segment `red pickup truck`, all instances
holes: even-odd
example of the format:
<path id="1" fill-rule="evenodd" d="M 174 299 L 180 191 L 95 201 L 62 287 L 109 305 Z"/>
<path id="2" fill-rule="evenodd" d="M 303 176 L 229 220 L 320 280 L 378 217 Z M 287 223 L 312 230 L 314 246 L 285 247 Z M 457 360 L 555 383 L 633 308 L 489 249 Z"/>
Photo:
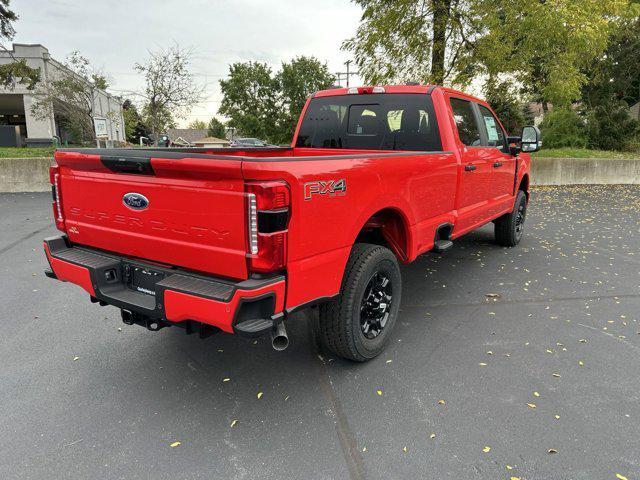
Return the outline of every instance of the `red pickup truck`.
<path id="1" fill-rule="evenodd" d="M 539 130 L 525 126 L 521 137 L 509 137 L 485 101 L 443 87 L 406 85 L 330 89 L 312 94 L 304 107 L 290 148 L 159 149 L 58 149 L 50 173 L 56 227 L 65 234 L 43 240 L 50 267 L 47 276 L 76 284 L 88 292 L 93 302 L 120 307 L 124 323 L 141 325 L 153 331 L 176 325 L 204 337 L 220 331 L 246 336 L 271 335 L 275 349 L 285 349 L 288 342 L 283 320 L 301 308 L 319 305 L 318 329 L 321 343 L 337 355 L 360 362 L 380 354 L 397 319 L 401 296 L 400 263 L 409 263 L 422 253 L 447 250 L 456 238 L 493 220 L 497 243 L 509 247 L 520 242 L 528 199 L 530 152 L 540 148 Z"/>

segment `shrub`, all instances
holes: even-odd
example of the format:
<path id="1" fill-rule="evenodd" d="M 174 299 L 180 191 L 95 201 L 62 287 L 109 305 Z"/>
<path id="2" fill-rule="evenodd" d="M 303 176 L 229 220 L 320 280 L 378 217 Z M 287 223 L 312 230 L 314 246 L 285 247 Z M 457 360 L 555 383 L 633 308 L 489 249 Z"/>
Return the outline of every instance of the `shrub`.
<path id="1" fill-rule="evenodd" d="M 587 117 L 587 123 L 588 147 L 592 149 L 607 150 L 633 150 L 638 143 L 638 122 L 630 117 L 628 107 L 625 102 L 612 102 L 606 105 L 598 105 L 588 112 Z"/>
<path id="2" fill-rule="evenodd" d="M 546 114 L 541 125 L 541 129 L 543 146 L 547 148 L 563 148 L 567 147 L 574 148 L 586 148 L 588 141 L 585 122 L 581 116 L 573 110 L 566 108 L 558 108 Z"/>

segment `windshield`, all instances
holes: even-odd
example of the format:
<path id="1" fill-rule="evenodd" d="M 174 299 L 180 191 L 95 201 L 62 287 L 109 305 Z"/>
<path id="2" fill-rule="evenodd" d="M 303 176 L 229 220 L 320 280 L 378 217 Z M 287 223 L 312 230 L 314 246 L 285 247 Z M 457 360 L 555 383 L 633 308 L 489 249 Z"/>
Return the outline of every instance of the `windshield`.
<path id="1" fill-rule="evenodd" d="M 368 95 L 348 95 L 318 98 L 312 99 L 306 112 L 296 142 L 296 147 L 387 150 L 438 151 L 442 150 L 439 132 L 430 95 L 420 94 L 370 94 Z"/>

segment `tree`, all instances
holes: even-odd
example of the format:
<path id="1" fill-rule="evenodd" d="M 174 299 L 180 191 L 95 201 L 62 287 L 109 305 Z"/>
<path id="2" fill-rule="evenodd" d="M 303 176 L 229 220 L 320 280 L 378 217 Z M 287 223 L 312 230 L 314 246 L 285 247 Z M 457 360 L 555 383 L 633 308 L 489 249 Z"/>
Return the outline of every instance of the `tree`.
<path id="1" fill-rule="evenodd" d="M 281 111 L 278 107 L 278 82 L 273 78 L 271 69 L 266 63 L 253 62 L 230 64 L 228 79 L 219 81 L 223 97 L 218 113 L 229 117 L 228 126 L 242 132 L 248 136 L 264 139 L 271 139 L 277 136 L 277 125 Z"/>
<path id="2" fill-rule="evenodd" d="M 470 5 L 475 0 L 352 0 L 363 8 L 361 20 L 354 37 L 347 39 L 342 47 L 353 54 L 361 76 L 370 84 L 395 83 L 414 81 L 440 84 L 451 83 L 466 83 L 476 71 L 471 60 L 478 29 Z"/>
<path id="3" fill-rule="evenodd" d="M 484 88 L 485 98 L 509 134 L 516 135 L 520 134 L 523 126 L 532 123 L 527 107 L 527 102 L 521 99 L 517 93 L 513 85 L 508 81 L 497 81 L 494 79 L 489 79 Z"/>
<path id="4" fill-rule="evenodd" d="M 14 58 L 9 49 L 4 45 L 4 41 L 11 40 L 15 37 L 15 30 L 12 23 L 18 20 L 17 14 L 10 8 L 10 0 L 0 0 L 0 49 L 10 53 L 14 61 L 0 66 L 0 86 L 10 90 L 18 83 L 25 85 L 27 89 L 33 90 L 40 79 L 40 68 L 35 69 L 28 66 L 25 59 L 18 60 Z"/>
<path id="5" fill-rule="evenodd" d="M 558 108 L 547 113 L 541 125 L 542 139 L 543 145 L 547 148 L 563 148 L 567 147 L 580 148 L 586 148 L 588 140 L 585 129 L 586 127 L 586 122 L 577 112 L 570 108 Z"/>
<path id="6" fill-rule="evenodd" d="M 140 137 L 148 137 L 149 133 L 150 133 L 148 127 L 143 123 L 142 118 L 134 104 L 128 99 L 124 101 L 122 106 L 125 125 L 125 134 L 127 141 L 136 144 L 140 142 Z"/>
<path id="7" fill-rule="evenodd" d="M 353 53 L 361 75 L 369 83 L 416 81 L 463 86 L 481 72 L 492 77 L 504 72 L 516 77 L 537 100 L 565 106 L 580 97 L 580 90 L 587 80 L 581 70 L 605 50 L 610 30 L 615 21 L 628 7 L 628 0 L 574 0 L 570 1 L 548 0 L 389 0 L 353 0 L 364 9 L 355 37 L 344 42 L 343 48 Z"/>
<path id="8" fill-rule="evenodd" d="M 70 133 L 74 141 L 81 143 L 95 140 L 95 133 L 93 119 L 95 90 L 99 89 L 97 85 L 106 86 L 106 78 L 92 68 L 89 61 L 76 50 L 68 56 L 63 69 L 58 69 L 50 72 L 50 79 L 45 82 L 40 82 L 34 92 L 34 102 L 32 106 L 32 112 L 35 117 L 41 119 L 48 119 L 55 115 L 64 129 Z"/>
<path id="9" fill-rule="evenodd" d="M 207 129 L 207 123 L 203 120 L 198 119 L 191 121 L 188 126 L 188 128 L 200 130 L 204 130 Z"/>
<path id="10" fill-rule="evenodd" d="M 609 35 L 618 17 L 628 9 L 628 0 L 575 0 L 569 1 L 493 0 L 477 0 L 475 12 L 485 33 L 477 40 L 474 55 L 477 61 L 483 65 L 490 76 L 503 72 L 513 74 L 525 87 L 528 92 L 547 109 L 547 104 L 566 107 L 572 102 L 580 98 L 581 88 L 589 80 L 582 71 L 606 49 Z"/>
<path id="11" fill-rule="evenodd" d="M 231 64 L 229 78 L 220 82 L 223 98 L 219 112 L 229 118 L 227 125 L 246 135 L 267 140 L 273 143 L 287 143 L 291 141 L 298 117 L 308 96 L 318 90 L 329 87 L 334 80 L 326 65 L 319 62 L 316 58 L 301 56 L 288 63 L 284 62 L 280 71 L 274 74 L 266 64 L 253 62 Z"/>
<path id="12" fill-rule="evenodd" d="M 294 59 L 289 63 L 282 63 L 282 69 L 276 76 L 281 97 L 283 113 L 280 118 L 278 138 L 272 139 L 277 143 L 283 143 L 290 142 L 296 127 L 298 119 L 308 97 L 314 92 L 328 88 L 335 83 L 335 78 L 329 71 L 327 66 L 314 57 L 301 56 Z"/>
<path id="13" fill-rule="evenodd" d="M 203 87 L 196 83 L 190 69 L 192 52 L 175 45 L 167 49 L 149 52 L 149 59 L 143 64 L 136 63 L 134 69 L 144 75 L 146 85 L 144 90 L 138 94 L 144 100 L 143 113 L 145 117 L 145 122 L 150 128 L 152 133 L 157 134 L 162 133 L 168 128 L 175 124 L 175 117 L 181 118 L 202 99 Z"/>
<path id="14" fill-rule="evenodd" d="M 224 123 L 219 120 L 214 116 L 210 121 L 208 125 L 208 136 L 222 139 L 226 138 L 226 127 Z"/>

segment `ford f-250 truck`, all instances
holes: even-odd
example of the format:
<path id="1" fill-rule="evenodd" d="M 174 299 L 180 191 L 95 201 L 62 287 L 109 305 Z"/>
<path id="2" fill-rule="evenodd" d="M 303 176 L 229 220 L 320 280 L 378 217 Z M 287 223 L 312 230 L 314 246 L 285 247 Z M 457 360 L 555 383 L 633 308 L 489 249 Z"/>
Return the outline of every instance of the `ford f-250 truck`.
<path id="1" fill-rule="evenodd" d="M 304 107 L 290 148 L 228 149 L 58 149 L 50 171 L 56 227 L 65 234 L 43 240 L 50 267 L 47 276 L 82 286 L 93 302 L 120 307 L 124 323 L 141 325 L 153 331 L 176 325 L 204 337 L 219 331 L 246 336 L 271 335 L 275 349 L 284 349 L 288 343 L 283 321 L 300 308 L 319 304 L 318 333 L 322 344 L 337 355 L 356 361 L 370 360 L 382 351 L 397 320 L 402 288 L 399 263 L 409 263 L 422 253 L 447 250 L 456 238 L 493 220 L 496 240 L 502 246 L 513 247 L 521 240 L 529 193 L 530 152 L 540 148 L 539 130 L 525 126 L 521 137 L 509 137 L 487 103 L 457 91 L 435 86 L 404 85 L 330 89 L 312 94 Z"/>

